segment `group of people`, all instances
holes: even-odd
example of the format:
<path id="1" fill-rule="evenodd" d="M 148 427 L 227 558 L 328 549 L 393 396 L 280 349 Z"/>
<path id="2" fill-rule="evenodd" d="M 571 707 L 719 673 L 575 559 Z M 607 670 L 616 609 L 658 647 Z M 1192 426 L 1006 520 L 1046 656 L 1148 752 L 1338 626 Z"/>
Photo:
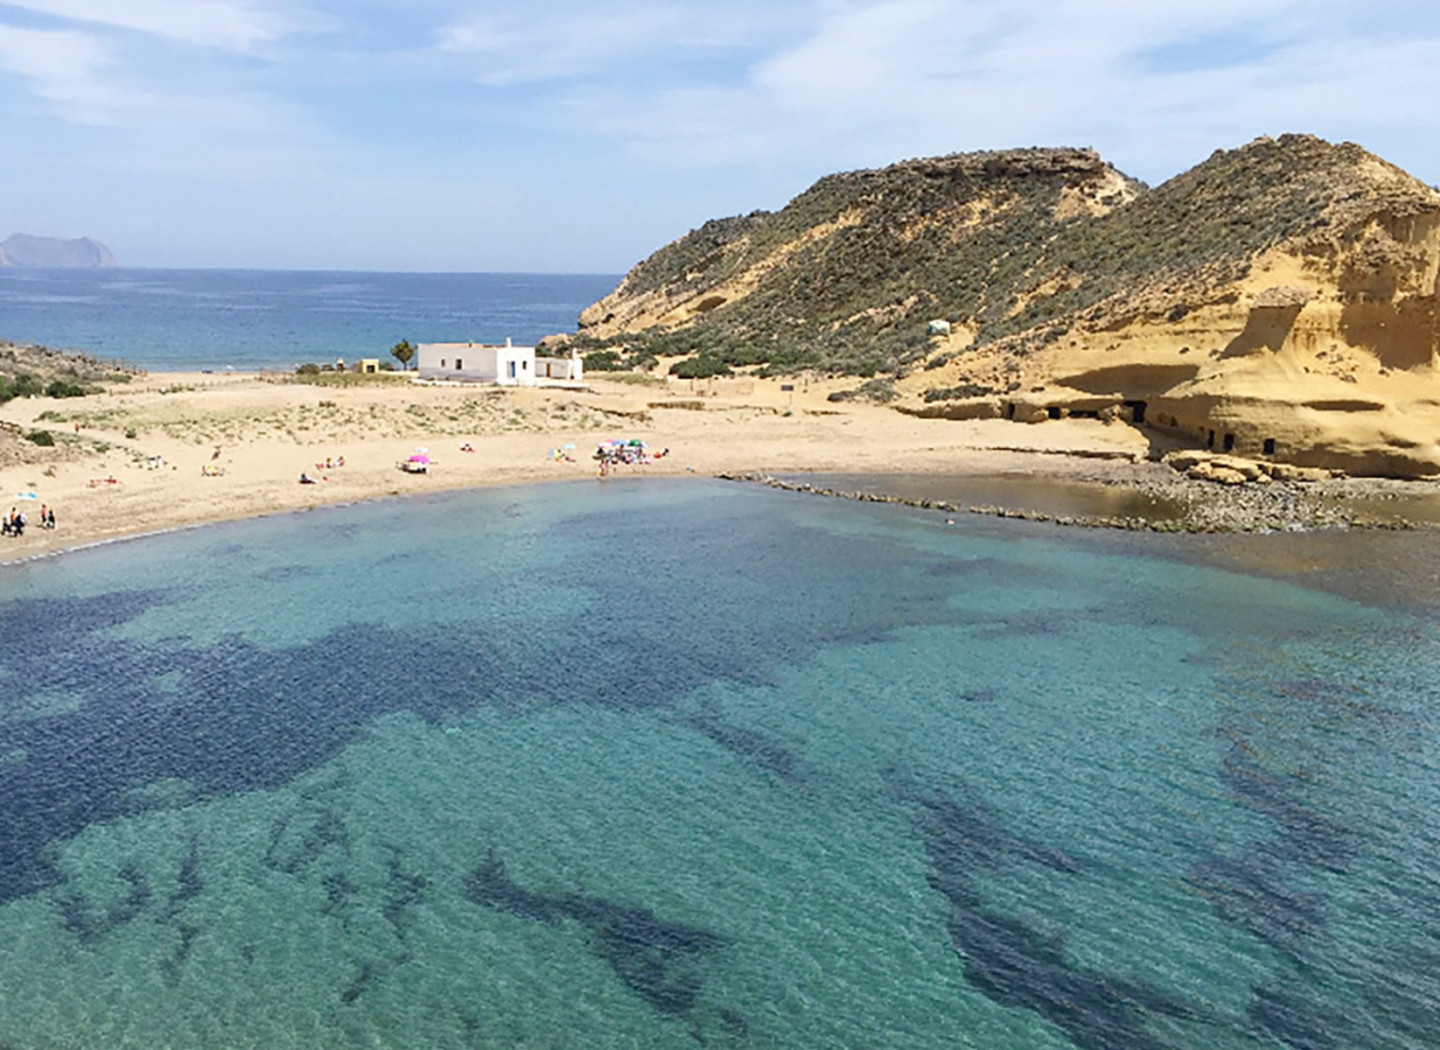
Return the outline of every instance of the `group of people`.
<path id="1" fill-rule="evenodd" d="M 669 453 L 668 447 L 657 453 L 650 453 L 644 442 L 638 439 L 632 439 L 628 441 L 615 440 L 597 447 L 593 457 L 598 462 L 598 474 L 603 477 L 608 475 L 610 471 L 621 465 L 644 465 L 663 458 Z"/>
<path id="2" fill-rule="evenodd" d="M 317 472 L 341 468 L 345 467 L 345 458 L 341 456 L 327 456 L 323 462 L 315 462 Z M 303 485 L 310 485 L 322 482 L 329 482 L 333 480 L 326 474 L 321 474 L 319 478 L 314 477 L 302 470 L 298 482 Z"/>
<path id="3" fill-rule="evenodd" d="M 11 511 L 0 522 L 0 535 L 7 535 L 17 537 L 22 536 L 28 524 L 28 516 L 13 505 Z M 38 516 L 39 527 L 46 529 L 53 529 L 55 525 L 54 509 L 42 504 Z"/>

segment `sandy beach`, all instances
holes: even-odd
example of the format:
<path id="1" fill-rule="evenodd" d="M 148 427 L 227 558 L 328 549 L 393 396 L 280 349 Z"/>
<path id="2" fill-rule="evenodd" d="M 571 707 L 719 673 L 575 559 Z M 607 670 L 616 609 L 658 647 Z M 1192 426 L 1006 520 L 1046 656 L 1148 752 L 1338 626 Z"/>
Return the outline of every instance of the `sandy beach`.
<path id="1" fill-rule="evenodd" d="M 792 381 L 753 379 L 623 381 L 596 375 L 587 390 L 421 385 L 396 377 L 335 387 L 304 384 L 282 375 L 173 373 L 142 376 L 99 395 L 65 400 L 17 399 L 0 407 L 0 419 L 28 431 L 45 427 L 58 437 L 52 450 L 11 441 L 31 461 L 0 464 L 0 493 L 33 521 L 22 538 L 0 540 L 0 560 L 16 560 L 119 537 L 345 502 L 499 484 L 596 479 L 595 446 L 614 439 L 645 441 L 650 453 L 669 452 L 645 465 L 618 468 L 612 477 L 764 473 L 931 474 L 1017 474 L 1131 483 L 1162 467 L 1146 462 L 1150 435 L 1124 424 L 1070 419 L 1031 426 L 995 421 L 925 420 L 863 402 L 827 400 L 830 392 L 854 387 L 854 380 Z M 434 462 L 425 474 L 406 473 L 396 466 L 421 448 Z M 56 530 L 32 527 L 42 503 L 56 510 Z M 302 472 L 317 483 L 300 484 Z"/>

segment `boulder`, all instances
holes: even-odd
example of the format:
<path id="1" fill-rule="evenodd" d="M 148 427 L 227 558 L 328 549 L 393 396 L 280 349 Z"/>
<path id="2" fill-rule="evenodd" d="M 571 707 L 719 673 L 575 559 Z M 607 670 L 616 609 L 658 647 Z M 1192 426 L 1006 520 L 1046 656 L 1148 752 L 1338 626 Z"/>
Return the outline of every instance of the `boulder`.
<path id="1" fill-rule="evenodd" d="M 1165 453 L 1161 461 L 1179 473 L 1186 473 L 1201 462 L 1208 462 L 1214 455 L 1204 451 L 1189 449 L 1180 449 Z"/>
<path id="2" fill-rule="evenodd" d="M 1288 482 L 1316 482 L 1328 480 L 1332 476 L 1332 472 L 1328 469 L 1316 467 L 1306 467 L 1283 463 L 1268 463 L 1263 465 L 1273 480 Z"/>
<path id="3" fill-rule="evenodd" d="M 1206 460 L 1193 466 L 1187 472 L 1187 476 L 1193 479 L 1207 481 L 1227 485 L 1244 485 L 1248 480 L 1244 473 Z"/>

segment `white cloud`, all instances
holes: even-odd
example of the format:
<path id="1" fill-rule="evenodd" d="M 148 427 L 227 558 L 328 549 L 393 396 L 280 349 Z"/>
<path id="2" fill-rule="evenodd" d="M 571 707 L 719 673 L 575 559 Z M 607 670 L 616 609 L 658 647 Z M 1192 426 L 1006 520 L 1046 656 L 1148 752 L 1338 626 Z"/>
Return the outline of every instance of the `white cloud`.
<path id="1" fill-rule="evenodd" d="M 590 6 L 580 10 L 510 12 L 503 15 L 483 14 L 456 21 L 440 29 L 434 37 L 439 51 L 473 59 L 472 69 L 479 82 L 496 86 L 535 81 L 632 72 L 637 62 L 677 65 L 683 57 L 706 52 L 715 53 L 752 43 L 762 35 L 768 19 L 741 7 L 725 12 L 666 2 L 634 1 L 599 11 Z"/>
<path id="2" fill-rule="evenodd" d="M 121 110 L 147 105 L 152 98 L 145 93 L 118 85 L 107 76 L 113 62 L 104 44 L 81 32 L 31 30 L 0 26 L 0 68 L 27 79 L 38 96 L 50 102 L 61 115 L 77 123 L 112 124 Z"/>
<path id="3" fill-rule="evenodd" d="M 194 45 L 212 46 L 245 52 L 258 44 L 278 39 L 291 27 L 289 20 L 240 0 L 99 0 L 6 0 L 7 5 L 63 19 L 97 24 L 155 35 Z"/>
<path id="4" fill-rule="evenodd" d="M 1093 145 L 1120 168 L 1153 182 L 1258 134 L 1297 130 L 1359 141 L 1433 181 L 1440 177 L 1432 83 L 1440 61 L 1440 9 L 1416 0 L 1164 0 L 715 0 L 707 6 L 674 0 L 370 0 L 0 0 L 0 134 L 33 160 L 8 174 L 13 200 L 49 200 L 61 219 L 83 184 L 117 216 L 135 210 L 176 240 L 166 260 L 182 263 L 191 229 L 233 227 L 237 242 L 253 237 L 253 264 L 304 263 L 305 253 L 343 265 L 341 214 L 365 214 L 377 237 L 448 243 L 461 226 L 495 249 L 494 266 L 528 251 L 541 268 L 566 268 L 584 250 L 618 268 L 690 224 L 721 213 L 776 206 L 826 172 L 887 164 L 908 156 L 1024 145 Z M 104 133 L 59 126 L 52 112 L 70 122 L 108 125 Z"/>
<path id="5" fill-rule="evenodd" d="M 817 172 L 929 153 L 1031 144 L 1096 145 L 1151 178 L 1171 174 L 1217 147 L 1238 145 L 1258 133 L 1305 129 L 1353 138 L 1388 123 L 1433 124 L 1426 81 L 1440 65 L 1440 27 L 1410 24 L 1404 40 L 1388 39 L 1340 0 L 1173 0 L 1036 0 L 1026 6 L 995 0 L 875 0 L 827 5 L 808 33 L 775 43 L 734 85 L 629 93 L 620 87 L 575 93 L 570 101 L 578 123 L 601 127 L 648 160 L 677 166 L 742 165 L 809 157 Z"/>

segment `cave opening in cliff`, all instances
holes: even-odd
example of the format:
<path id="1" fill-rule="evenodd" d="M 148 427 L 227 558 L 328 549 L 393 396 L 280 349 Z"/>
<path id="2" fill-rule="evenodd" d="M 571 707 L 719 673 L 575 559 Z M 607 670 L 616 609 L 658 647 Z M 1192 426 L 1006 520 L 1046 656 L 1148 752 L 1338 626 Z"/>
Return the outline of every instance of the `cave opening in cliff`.
<path id="1" fill-rule="evenodd" d="M 1207 449 L 1213 449 L 1215 444 L 1215 430 L 1209 429 L 1206 444 Z"/>
<path id="2" fill-rule="evenodd" d="M 1051 406 L 1047 408 L 1047 415 L 1050 420 L 1057 420 L 1061 418 L 1062 414 L 1062 409 L 1058 406 Z"/>
<path id="3" fill-rule="evenodd" d="M 1146 412 L 1147 404 L 1145 401 L 1133 400 L 1123 402 L 1123 406 L 1130 410 L 1131 422 L 1138 424 L 1146 422 Z"/>
<path id="4" fill-rule="evenodd" d="M 1270 438 L 1265 438 L 1263 444 L 1263 454 L 1267 456 L 1271 456 L 1275 454 L 1276 446 L 1276 439 L 1272 437 Z"/>
<path id="5" fill-rule="evenodd" d="M 1013 421 L 1015 417 L 1016 405 L 1014 402 L 1009 402 L 1006 408 L 1005 419 Z"/>
<path id="6" fill-rule="evenodd" d="M 1235 446 L 1235 435 L 1231 433 L 1224 434 L 1223 449 L 1227 453 L 1233 451 Z"/>

